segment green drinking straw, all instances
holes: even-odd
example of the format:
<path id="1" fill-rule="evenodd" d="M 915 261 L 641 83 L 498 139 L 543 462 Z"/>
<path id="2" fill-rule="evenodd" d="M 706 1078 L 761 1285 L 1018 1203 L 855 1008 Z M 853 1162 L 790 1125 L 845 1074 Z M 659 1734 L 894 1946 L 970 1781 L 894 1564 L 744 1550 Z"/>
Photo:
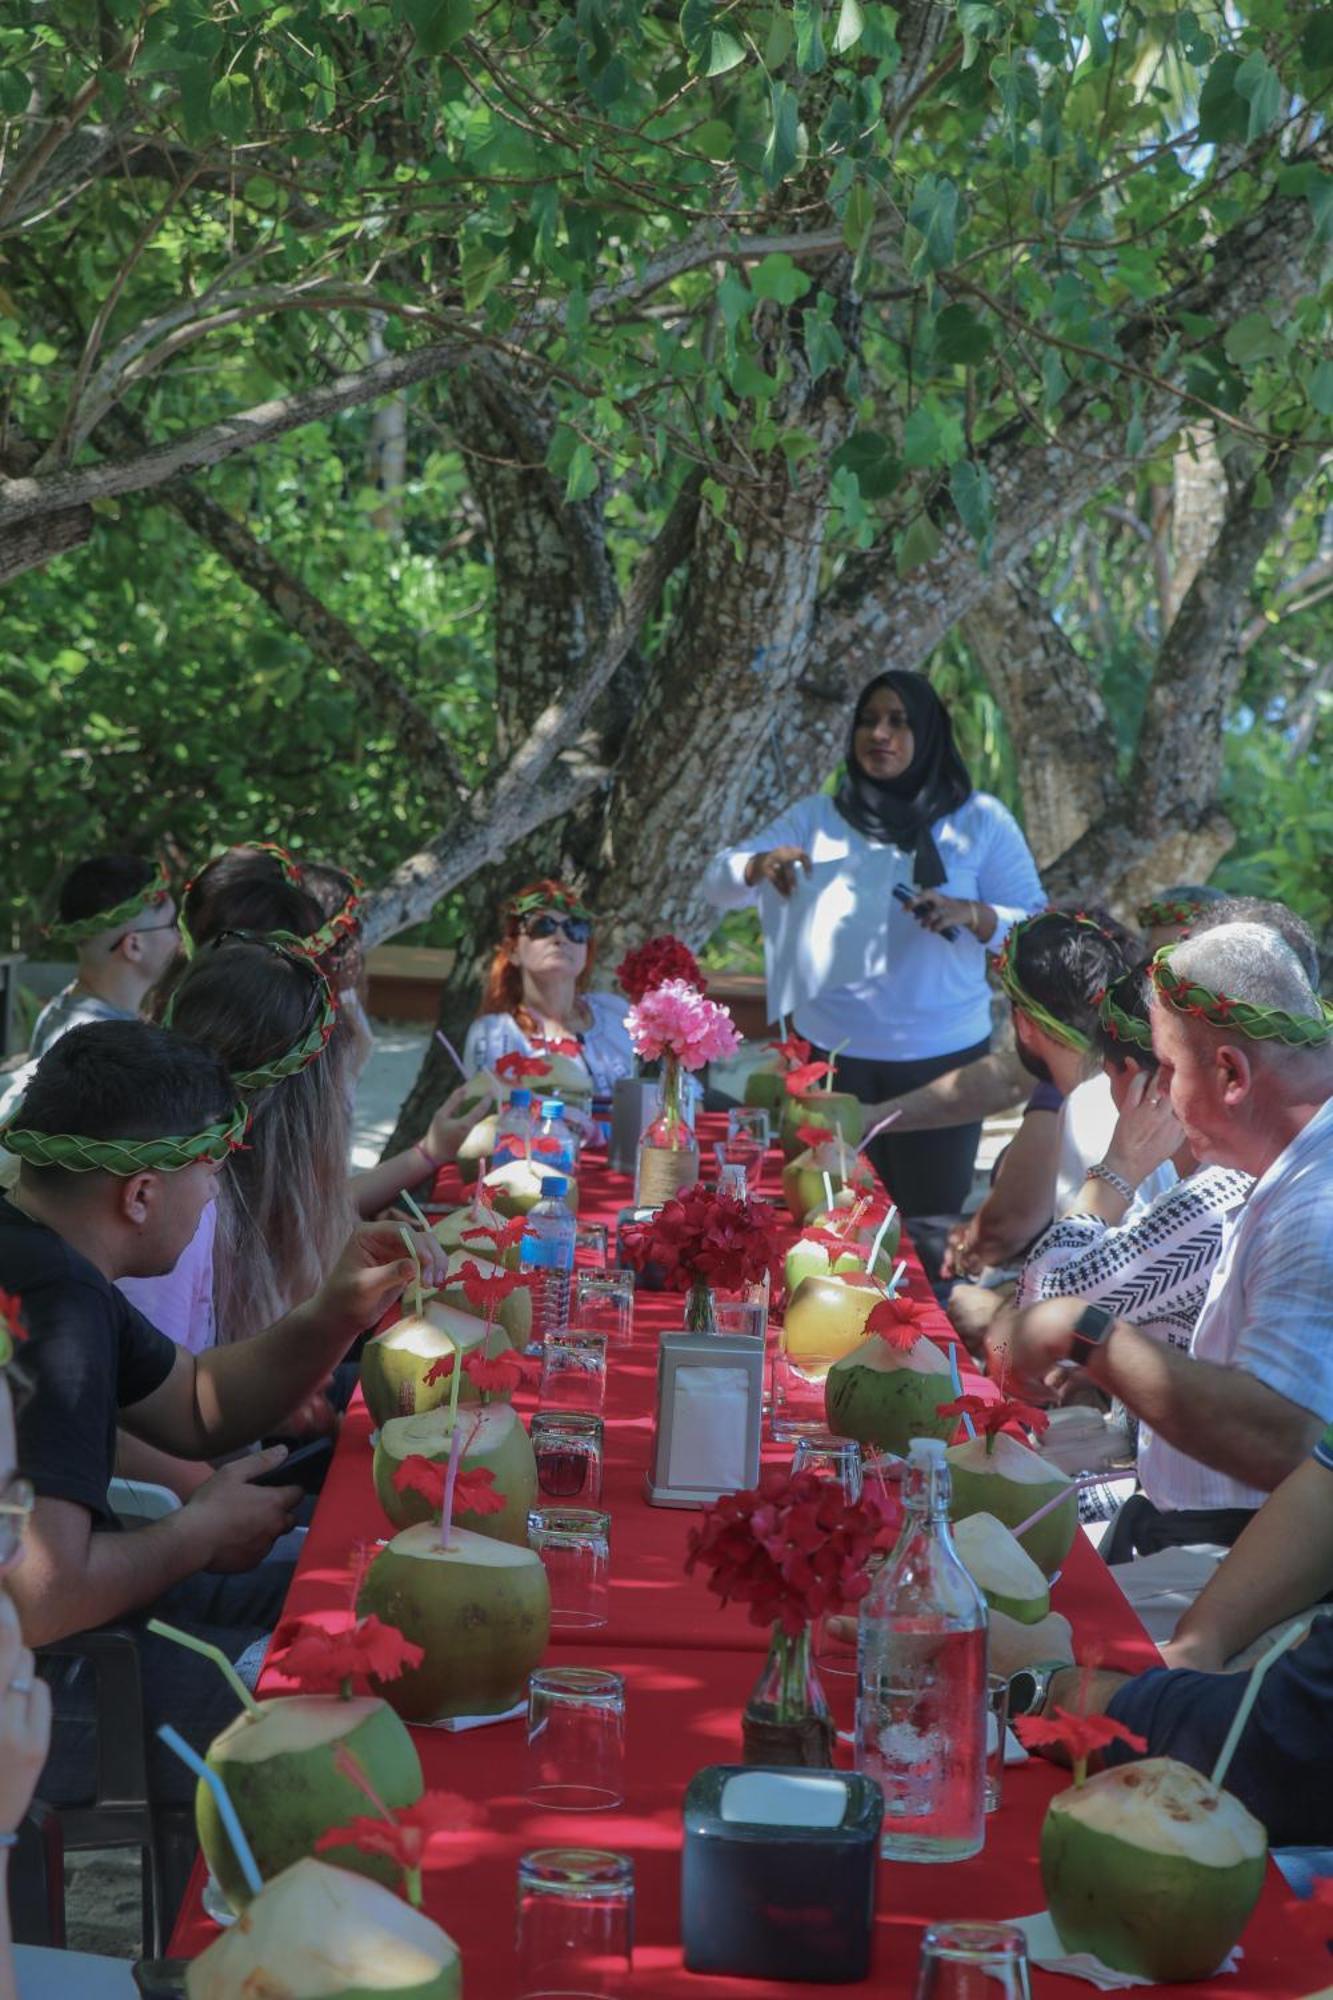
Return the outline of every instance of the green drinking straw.
<path id="1" fill-rule="evenodd" d="M 1298 1619 L 1288 1626 L 1261 1656 L 1251 1671 L 1249 1682 L 1212 1771 L 1210 1781 L 1217 1790 L 1223 1787 L 1226 1774 L 1258 1696 L 1265 1674 L 1278 1658 L 1307 1633 L 1308 1625 L 1304 1619 Z"/>
<path id="2" fill-rule="evenodd" d="M 404 1189 L 400 1191 L 399 1199 L 418 1223 L 425 1233 L 430 1234 L 431 1226 L 427 1218 L 408 1190 Z"/>
<path id="3" fill-rule="evenodd" d="M 263 1889 L 263 1882 L 251 1849 L 242 1830 L 233 1805 L 222 1779 L 179 1735 L 173 1727 L 164 1723 L 156 1732 L 160 1740 L 179 1757 L 212 1792 L 222 1821 L 251 1894 L 257 1897 Z"/>
<path id="4" fill-rule="evenodd" d="M 147 1631 L 195 1652 L 208 1659 L 218 1668 L 247 1712 L 257 1719 L 262 1713 L 260 1705 L 241 1680 L 232 1663 L 220 1648 L 164 1621 L 153 1617 L 147 1623 Z"/>
<path id="5" fill-rule="evenodd" d="M 412 1261 L 415 1273 L 413 1284 L 413 1312 L 419 1318 L 423 1308 L 423 1300 L 420 1259 L 414 1241 L 406 1225 L 399 1224 L 398 1232 Z"/>

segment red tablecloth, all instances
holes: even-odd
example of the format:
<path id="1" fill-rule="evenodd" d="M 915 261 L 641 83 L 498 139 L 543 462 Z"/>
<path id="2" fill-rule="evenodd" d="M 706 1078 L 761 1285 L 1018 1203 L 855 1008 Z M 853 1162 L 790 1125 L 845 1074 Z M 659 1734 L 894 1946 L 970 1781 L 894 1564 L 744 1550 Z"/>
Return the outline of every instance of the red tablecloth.
<path id="1" fill-rule="evenodd" d="M 581 1816 L 538 1811 L 521 1799 L 525 1731 L 519 1720 L 459 1735 L 427 1729 L 414 1730 L 428 1787 L 460 1791 L 485 1809 L 481 1830 L 448 1844 L 427 1873 L 426 1905 L 462 1948 L 468 2000 L 511 2000 L 515 1864 L 532 1846 L 593 1844 L 633 1854 L 637 1881 L 634 1992 L 649 1996 L 831 1995 L 848 1989 L 703 1978 L 682 1971 L 679 1944 L 680 1801 L 691 1774 L 706 1764 L 739 1760 L 739 1717 L 768 1639 L 738 1609 L 725 1610 L 681 1567 L 692 1513 L 647 1506 L 641 1489 L 651 1444 L 657 1333 L 680 1322 L 680 1297 L 640 1293 L 636 1302 L 634 1339 L 611 1353 L 606 1413 L 605 1504 L 613 1515 L 611 1615 L 605 1631 L 557 1641 L 562 1659 L 614 1667 L 626 1676 L 628 1719 L 627 1805 L 620 1811 Z M 987 1822 L 987 1848 L 974 1861 L 943 1867 L 882 1863 L 872 1988 L 885 1995 L 910 1995 L 922 1924 L 934 1918 L 1024 1916 L 1043 1906 L 1035 1851 L 1046 1801 L 1068 1778 L 1036 1760 L 1005 1773 L 1003 1806 Z M 289 1613 L 335 1618 L 345 1612 L 350 1546 L 389 1531 L 370 1486 L 369 1422 L 358 1398 L 347 1419 L 288 1600 Z M 1179 1991 L 1231 2000 L 1291 2000 L 1327 1982 L 1319 1922 L 1295 1911 L 1274 1871 L 1263 1901 L 1247 1931 L 1241 1974 Z M 1156 1652 L 1089 1543 L 1078 1538 L 1054 1596 L 1084 1645 L 1095 1637 L 1105 1664 L 1134 1669 L 1153 1663 Z M 629 1197 L 626 1180 L 589 1163 L 580 1174 L 581 1216 L 610 1224 Z M 201 1908 L 199 1869 L 176 1929 L 171 1950 L 192 1957 L 216 1934 Z M 929 1305 L 931 1337 L 943 1342 L 954 1337 L 907 1245 L 910 1291 Z M 1037 1971 L 1032 1981 L 1035 2000 L 1091 1993 L 1090 1986 Z M 776 1169 L 771 1165 L 764 1191 L 777 1195 Z M 261 1685 L 276 1693 L 284 1684 L 270 1673 Z"/>

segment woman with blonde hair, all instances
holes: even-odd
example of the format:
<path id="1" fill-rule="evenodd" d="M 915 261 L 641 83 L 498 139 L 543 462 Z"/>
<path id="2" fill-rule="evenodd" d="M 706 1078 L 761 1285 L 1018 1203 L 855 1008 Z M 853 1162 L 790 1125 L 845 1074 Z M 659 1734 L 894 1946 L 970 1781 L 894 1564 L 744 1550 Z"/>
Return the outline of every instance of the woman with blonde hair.
<path id="1" fill-rule="evenodd" d="M 616 1080 L 633 1072 L 634 1054 L 625 1023 L 627 1004 L 622 996 L 589 988 L 597 951 L 593 917 L 575 890 L 552 878 L 542 878 L 517 891 L 502 907 L 502 934 L 492 960 L 479 1013 L 468 1030 L 463 1062 L 469 1077 L 510 1053 L 532 1055 L 573 1043 L 589 1073 L 596 1093 L 609 1096 Z"/>

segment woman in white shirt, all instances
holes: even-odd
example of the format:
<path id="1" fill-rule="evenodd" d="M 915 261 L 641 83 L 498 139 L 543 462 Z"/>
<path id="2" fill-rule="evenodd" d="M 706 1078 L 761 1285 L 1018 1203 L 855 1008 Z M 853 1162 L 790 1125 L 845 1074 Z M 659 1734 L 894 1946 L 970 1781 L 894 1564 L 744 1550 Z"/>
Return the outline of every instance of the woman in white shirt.
<path id="1" fill-rule="evenodd" d="M 513 1052 L 532 1055 L 564 1043 L 578 1043 L 577 1053 L 590 1074 L 594 1094 L 609 1097 L 618 1078 L 632 1074 L 635 1056 L 625 1021 L 628 1008 L 623 995 L 588 989 L 597 950 L 592 916 L 575 891 L 548 877 L 521 888 L 504 906 L 502 934 L 490 970 L 480 1012 L 467 1031 L 463 1064 L 469 1076 Z"/>
<path id="2" fill-rule="evenodd" d="M 870 1105 L 912 1089 L 986 1052 L 991 1032 L 986 952 L 999 953 L 1012 923 L 1045 903 L 1035 864 L 1016 821 L 996 798 L 976 791 L 953 738 L 949 713 L 923 676 L 890 671 L 873 679 L 857 699 L 846 759 L 834 792 L 809 794 L 747 842 L 717 855 L 704 877 L 704 892 L 719 909 L 757 905 L 764 933 L 770 1019 L 789 1015 L 797 1032 L 822 1052 L 839 1049 L 836 1082 Z M 981 1127 L 975 1124 L 896 1136 L 890 1131 L 871 1142 L 870 1157 L 906 1215 L 956 1214 L 968 1195 Z M 894 896 L 899 888 L 910 892 L 910 907 Z"/>

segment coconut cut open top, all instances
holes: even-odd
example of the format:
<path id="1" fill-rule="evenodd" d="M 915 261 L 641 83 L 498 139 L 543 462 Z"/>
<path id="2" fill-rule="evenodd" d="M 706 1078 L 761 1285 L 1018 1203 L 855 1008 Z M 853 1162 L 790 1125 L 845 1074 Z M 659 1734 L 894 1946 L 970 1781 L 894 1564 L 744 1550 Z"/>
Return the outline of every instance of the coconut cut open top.
<path id="1" fill-rule="evenodd" d="M 402 1460 L 415 1454 L 437 1459 L 447 1457 L 453 1435 L 453 1420 L 446 1404 L 432 1410 L 389 1420 L 381 1429 L 380 1445 L 391 1457 Z M 503 1446 L 520 1420 L 506 1402 L 461 1408 L 459 1416 L 464 1428 L 464 1455 L 469 1459 L 491 1456 Z"/>
<path id="2" fill-rule="evenodd" d="M 389 1552 L 397 1556 L 448 1563 L 500 1568 L 522 1568 L 542 1565 L 540 1555 L 529 1547 L 512 1544 L 457 1527 L 452 1528 L 449 1548 L 441 1547 L 439 1525 L 435 1521 L 412 1525 L 396 1534 L 387 1546 Z"/>
<path id="3" fill-rule="evenodd" d="M 1007 1526 L 990 1513 L 980 1512 L 954 1523 L 953 1536 L 957 1552 L 980 1589 L 987 1594 L 1023 1603 L 1040 1601 L 1045 1608 L 1049 1601 L 1048 1579 Z"/>
<path id="4" fill-rule="evenodd" d="M 477 1344 L 484 1332 L 484 1324 L 474 1316 L 436 1301 L 429 1301 L 420 1317 L 408 1315 L 376 1338 L 384 1348 L 424 1358 L 438 1358 L 460 1347 L 466 1350 Z"/>
<path id="5" fill-rule="evenodd" d="M 980 1436 L 951 1447 L 948 1454 L 950 1461 L 977 1473 L 991 1473 L 1017 1484 L 1048 1485 L 1073 1484 L 1057 1465 L 1006 1433 L 1000 1433 L 994 1440 L 988 1453 L 986 1439 Z"/>
<path id="6" fill-rule="evenodd" d="M 336 1695 L 297 1695 L 263 1700 L 259 1717 L 240 1714 L 215 1740 L 209 1753 L 236 1763 L 260 1763 L 279 1755 L 299 1754 L 336 1742 L 353 1732 L 370 1714 L 386 1706 L 379 1698 L 364 1696 L 344 1700 Z"/>
<path id="7" fill-rule="evenodd" d="M 1050 1809 L 1076 1818 L 1082 1827 L 1115 1838 L 1149 1854 L 1186 1858 L 1196 1864 L 1224 1869 L 1263 1856 L 1268 1845 L 1264 1828 L 1235 1797 L 1214 1787 L 1203 1774 L 1171 1758 L 1150 1758 L 1104 1771 L 1082 1785 L 1058 1795 Z"/>

